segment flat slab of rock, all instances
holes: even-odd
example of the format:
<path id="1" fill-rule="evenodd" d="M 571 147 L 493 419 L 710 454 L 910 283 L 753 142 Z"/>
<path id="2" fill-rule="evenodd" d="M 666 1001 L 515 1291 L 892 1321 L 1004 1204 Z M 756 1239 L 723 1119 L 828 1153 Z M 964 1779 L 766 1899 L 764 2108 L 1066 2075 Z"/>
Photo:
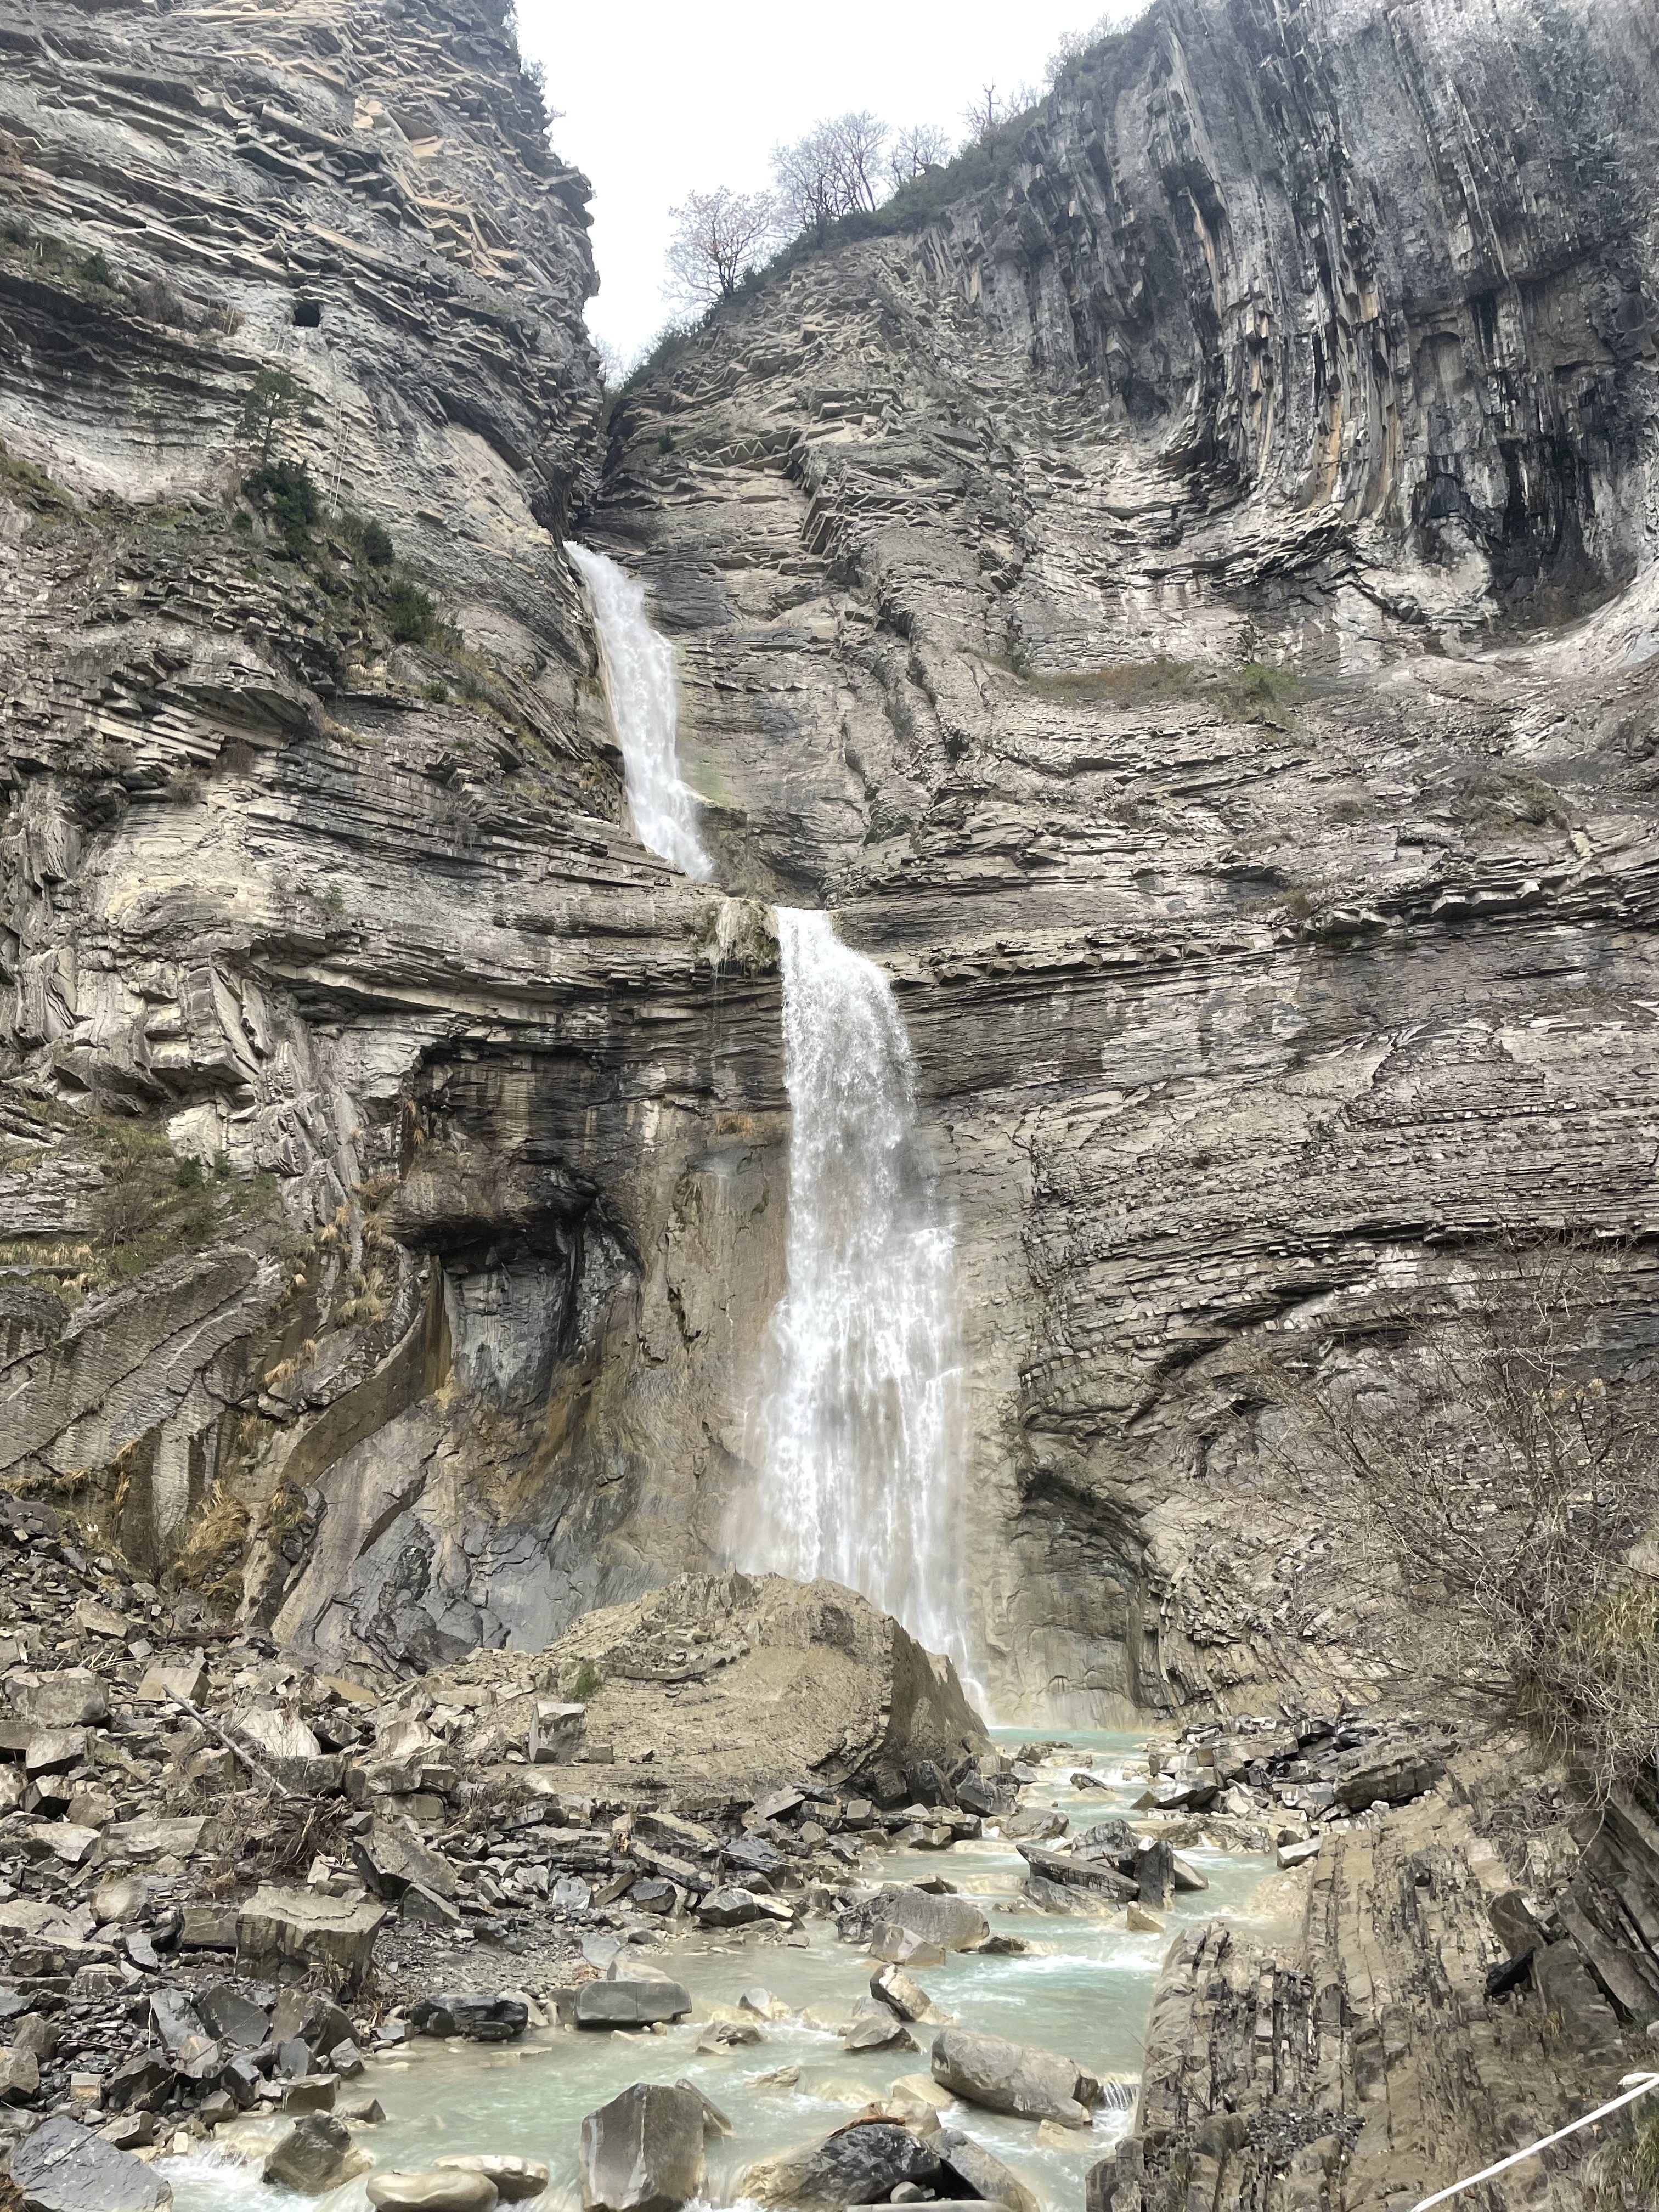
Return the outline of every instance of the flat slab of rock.
<path id="1" fill-rule="evenodd" d="M 652 1978 L 594 1981 L 582 1984 L 576 1992 L 574 2013 L 576 2026 L 585 2028 L 609 2028 L 650 2025 L 679 2019 L 691 2010 L 691 1997 L 684 1986 L 670 1980 Z"/>
<path id="2" fill-rule="evenodd" d="M 1137 1881 L 1121 1874 L 1104 1861 L 1085 1859 L 1073 1854 L 1051 1850 L 1034 1844 L 1019 1844 L 1018 1851 L 1034 1874 L 1046 1881 L 1079 1888 L 1113 1901 L 1125 1901 L 1138 1895 Z"/>
<path id="3" fill-rule="evenodd" d="M 991 2111 L 1035 2120 L 1054 2120 L 1073 2128 L 1090 2125 L 1090 2108 L 1084 2098 L 1097 2087 L 1072 2060 L 1040 2049 L 957 2028 L 943 2030 L 932 2046 L 932 2071 L 934 2081 L 960 2098 Z"/>
<path id="4" fill-rule="evenodd" d="M 582 2121 L 580 2144 L 580 2195 L 586 2212 L 675 2212 L 702 2191 L 705 2178 L 703 2100 L 693 2091 L 657 2084 L 636 2084 Z"/>
<path id="5" fill-rule="evenodd" d="M 374 2174 L 366 2186 L 368 2203 L 380 2212 L 494 2212 L 499 2196 L 494 2183 L 481 2172 L 459 2168 L 435 2168 L 416 2171 L 388 2171 Z"/>
<path id="6" fill-rule="evenodd" d="M 148 2212 L 173 2204 L 173 2189 L 152 2167 L 64 2116 L 50 2118 L 13 2149 L 9 2173 L 27 2212 Z"/>
<path id="7" fill-rule="evenodd" d="M 550 2168 L 544 2162 L 518 2155 L 501 2154 L 448 2154 L 434 2160 L 437 2170 L 455 2170 L 479 2173 L 493 2184 L 502 2203 L 526 2201 L 544 2192 L 550 2180 Z"/>

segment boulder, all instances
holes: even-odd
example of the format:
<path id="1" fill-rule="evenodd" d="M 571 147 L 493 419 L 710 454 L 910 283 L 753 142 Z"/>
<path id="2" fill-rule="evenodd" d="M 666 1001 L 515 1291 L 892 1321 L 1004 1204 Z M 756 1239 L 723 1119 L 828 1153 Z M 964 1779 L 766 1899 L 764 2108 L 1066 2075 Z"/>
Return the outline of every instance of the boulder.
<path id="1" fill-rule="evenodd" d="M 708 1893 L 696 1908 L 697 1918 L 706 1926 L 725 1928 L 750 1923 L 763 1917 L 763 1909 L 756 1895 L 745 1887 L 725 1887 Z"/>
<path id="2" fill-rule="evenodd" d="M 494 2212 L 499 2196 L 495 2184 L 482 2172 L 467 2169 L 434 2168 L 420 2171 L 388 2171 L 374 2174 L 366 2186 L 368 2203 L 380 2212 Z"/>
<path id="3" fill-rule="evenodd" d="M 1139 1854 L 1134 1866 L 1139 1904 L 1152 1911 L 1159 1912 L 1169 1910 L 1174 1894 L 1173 1850 L 1166 1839 L 1160 1838 L 1146 1844 Z"/>
<path id="4" fill-rule="evenodd" d="M 310 1759 L 321 1757 L 322 1747 L 313 1730 L 296 1715 L 270 1707 L 252 1705 L 232 1716 L 231 1729 L 266 1760 Z"/>
<path id="5" fill-rule="evenodd" d="M 263 2169 L 263 2179 L 305 2193 L 317 2195 L 348 2179 L 362 2169 L 354 2156 L 351 2136 L 344 2122 L 331 2114 L 312 2113 L 301 2118 L 266 2156 Z"/>
<path id="6" fill-rule="evenodd" d="M 97 1674 L 84 1668 L 69 1668 L 42 1674 L 15 1669 L 3 1678 L 5 1703 L 11 1715 L 31 1728 L 46 1729 L 100 1726 L 108 1717 L 107 1698 Z"/>
<path id="7" fill-rule="evenodd" d="M 991 2111 L 1036 2120 L 1051 2119 L 1075 2128 L 1090 2125 L 1090 2112 L 1084 2092 L 1092 2093 L 1096 2087 L 1073 2061 L 1046 2051 L 953 2027 L 941 2032 L 931 2050 L 933 2080 L 963 2100 Z"/>
<path id="8" fill-rule="evenodd" d="M 872 1996 L 906 2023 L 927 2021 L 937 2017 L 933 2002 L 926 1990 L 900 1967 L 888 1963 L 872 1975 L 869 1985 Z"/>
<path id="9" fill-rule="evenodd" d="M 527 1743 L 528 1755 L 532 1764 L 568 1764 L 580 1743 L 584 1731 L 586 1714 L 586 1704 L 538 1697 L 534 1703 Z"/>
<path id="10" fill-rule="evenodd" d="M 198 1662 L 182 1665 L 153 1662 L 146 1669 L 135 1696 L 139 1702 L 150 1703 L 182 1702 L 198 1705 L 209 1693 L 209 1676 L 204 1664 Z"/>
<path id="11" fill-rule="evenodd" d="M 1335 1778 L 1335 1801 L 1348 1810 L 1364 1810 L 1377 1801 L 1391 1804 L 1407 1801 L 1431 1789 L 1445 1774 L 1445 1760 L 1431 1747 L 1395 1747 L 1388 1751 L 1372 1744 L 1357 1764 L 1351 1765 Z"/>
<path id="12" fill-rule="evenodd" d="M 947 2184 L 953 2176 L 969 2197 L 983 2202 L 1005 2203 L 1012 2212 L 1041 2212 L 1037 2198 L 999 2158 L 968 2136 L 953 2130 L 942 2130 L 933 2140 L 933 2147 L 940 2160 L 940 2179 Z"/>
<path id="13" fill-rule="evenodd" d="M 454 1868 L 443 1855 L 421 1844 L 408 1830 L 386 1820 L 375 1820 L 366 1837 L 355 1839 L 350 1848 L 353 1863 L 370 1889 L 386 1901 L 397 1901 L 414 1885 L 429 1893 L 448 1899 L 455 1897 L 458 1885 Z"/>
<path id="14" fill-rule="evenodd" d="M 424 1996 L 410 2008 L 409 2019 L 416 2032 L 435 2036 L 458 2036 L 483 2043 L 498 2043 L 514 2039 L 523 2033 L 528 2023 L 528 2008 L 522 2000 L 508 1996 L 463 1992 Z"/>
<path id="15" fill-rule="evenodd" d="M 908 2184 L 926 2184 L 939 2173 L 939 2160 L 934 2150 L 911 2129 L 890 2119 L 854 2121 L 817 2145 L 786 2154 L 750 2167 L 739 2179 L 738 2193 L 764 2205 L 860 2205 L 887 2202 L 895 2188 Z"/>
<path id="16" fill-rule="evenodd" d="M 441 1701 L 450 1675 L 514 1680 L 542 1695 L 595 1680 L 584 1719 L 588 1748 L 605 1743 L 672 1747 L 672 1765 L 732 1796 L 752 1796 L 762 1818 L 779 1819 L 801 1803 L 799 1777 L 810 1773 L 833 1791 L 876 1764 L 902 1771 L 926 1760 L 945 1775 L 990 1749 L 988 1736 L 948 1661 L 931 1657 L 891 1619 L 840 1584 L 728 1572 L 689 1575 L 640 1599 L 588 1613 L 543 1654 L 480 1653 L 425 1677 L 423 1691 Z M 694 1703 L 677 1694 L 684 1683 L 708 1681 L 714 1693 Z"/>
<path id="17" fill-rule="evenodd" d="M 1172 1852 L 1171 1874 L 1172 1886 L 1176 1893 L 1200 1893 L 1208 1889 L 1208 1878 L 1202 1871 L 1180 1855 Z"/>
<path id="18" fill-rule="evenodd" d="M 1079 1889 L 1112 1902 L 1126 1901 L 1138 1893 L 1135 1877 L 1123 1874 L 1105 1860 L 1087 1858 L 1074 1853 L 1051 1850 L 1034 1844 L 1020 1843 L 1018 1851 L 1036 1876 L 1046 1881 Z"/>
<path id="19" fill-rule="evenodd" d="M 669 1979 L 628 1979 L 592 1981 L 580 1985 L 576 1993 L 573 2017 L 580 2028 L 611 2028 L 650 2025 L 681 2018 L 691 2010 L 690 1994 L 680 1984 Z"/>
<path id="20" fill-rule="evenodd" d="M 850 2053 L 882 2049 L 914 2051 L 919 2048 L 902 2021 L 884 2005 L 867 1997 L 856 2006 L 853 2020 L 843 2037 L 843 2047 Z"/>
<path id="21" fill-rule="evenodd" d="M 0 2050 L 0 2104 L 25 2105 L 33 2101 L 40 2091 L 39 2063 L 36 2055 L 27 2048 L 15 2045 Z"/>
<path id="22" fill-rule="evenodd" d="M 27 2212 L 149 2212 L 172 2204 L 173 2193 L 166 2180 L 140 2160 L 85 2129 L 66 2115 L 50 2118 L 12 2149 L 9 2176 Z"/>
<path id="23" fill-rule="evenodd" d="M 278 1979 L 286 1970 L 325 1966 L 336 1987 L 355 1990 L 362 1987 L 371 1965 L 374 1936 L 385 1917 L 384 1907 L 308 1891 L 263 1884 L 239 1911 L 237 1923 L 237 1964 L 240 1973 L 255 1979 Z"/>
<path id="24" fill-rule="evenodd" d="M 585 2212 L 674 2212 L 702 2191 L 705 2177 L 703 2101 L 693 2091 L 657 2084 L 636 2084 L 582 2121 L 580 2141 L 580 2187 Z"/>
<path id="25" fill-rule="evenodd" d="M 40 1729 L 31 1734 L 25 1754 L 25 1771 L 33 1779 L 64 1773 L 83 1762 L 87 1753 L 88 1736 L 85 1728 Z"/>
<path id="26" fill-rule="evenodd" d="M 547 2190 L 550 2171 L 544 2162 L 505 2153 L 442 2155 L 433 2162 L 435 2169 L 481 2174 L 493 2185 L 501 2203 L 514 2203 L 532 2199 Z"/>
<path id="27" fill-rule="evenodd" d="M 965 1951 L 978 1948 L 989 1935 L 988 1923 L 979 1908 L 965 1897 L 941 1894 L 907 1886 L 879 1893 L 873 1907 L 872 1944 L 883 1928 L 895 1928 L 943 1951 Z M 890 1952 L 883 1948 L 879 1954 L 894 1963 Z"/>
<path id="28" fill-rule="evenodd" d="M 195 2009 L 207 2033 L 238 2051 L 258 2050 L 266 2040 L 271 2029 L 269 2017 L 264 2009 L 230 1984 L 217 1984 L 202 1991 L 195 1999 Z"/>

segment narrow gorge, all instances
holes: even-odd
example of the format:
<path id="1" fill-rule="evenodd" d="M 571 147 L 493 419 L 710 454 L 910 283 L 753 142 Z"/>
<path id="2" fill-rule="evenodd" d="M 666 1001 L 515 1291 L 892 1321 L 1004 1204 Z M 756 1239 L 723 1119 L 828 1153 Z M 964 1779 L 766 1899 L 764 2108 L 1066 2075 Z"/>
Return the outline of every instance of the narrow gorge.
<path id="1" fill-rule="evenodd" d="M 1659 1780 L 1641 1723 L 1595 1705 L 1591 1660 L 1653 1685 L 1659 1020 L 1659 25 L 1650 0 L 1164 0 L 1067 60 L 1044 97 L 875 210 L 803 238 L 607 391 L 582 313 L 596 287 L 587 204 L 501 0 L 16 0 L 0 27 L 0 1496 L 7 1655 L 0 1932 L 16 1990 L 90 2006 L 151 1989 L 91 1911 L 107 1837 L 70 1874 L 46 1826 L 91 1802 L 185 1822 L 258 1787 L 269 1879 L 400 1909 L 382 2013 L 545 1911 L 548 2050 L 605 1942 L 723 1927 L 708 1899 L 753 1874 L 791 2035 L 848 1942 L 889 1965 L 868 1892 L 975 1880 L 1064 2022 L 1106 2017 L 1127 2114 L 1021 2172 L 1035 2200 L 1115 2212 L 1402 2205 L 1577 2114 L 1646 2060 L 1659 2014 Z M 1464 1544 L 1498 1612 L 1534 1553 L 1491 1558 L 1495 1464 L 1533 1480 L 1554 1451 L 1556 1639 L 1523 1689 L 1468 1638 L 1432 1652 L 1433 1577 Z M 1492 2186 L 1489 2202 L 1636 2211 L 1639 2185 L 1583 2144 Z M 137 1925 L 207 1907 L 206 1861 L 257 1869 L 215 1830 Z M 941 2000 L 1018 2036 L 978 1936 Z M 1224 1905 L 1140 1861 L 1162 1840 Z M 469 1859 L 459 1892 L 409 1851 Z M 970 2160 L 922 2194 L 975 2198 Z M 1474 1509 L 1443 1473 L 1480 1463 Z"/>

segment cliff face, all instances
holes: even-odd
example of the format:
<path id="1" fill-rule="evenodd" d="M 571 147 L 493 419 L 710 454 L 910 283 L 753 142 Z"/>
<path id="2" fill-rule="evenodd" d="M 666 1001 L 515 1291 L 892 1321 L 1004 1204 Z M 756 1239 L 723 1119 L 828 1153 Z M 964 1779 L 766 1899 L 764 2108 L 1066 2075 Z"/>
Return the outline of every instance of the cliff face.
<path id="1" fill-rule="evenodd" d="M 675 879 L 628 836 L 587 623 L 558 543 L 574 523 L 641 572 L 683 659 L 683 749 L 730 892 L 839 906 L 843 932 L 898 976 L 964 1261 L 977 1613 L 1004 1709 L 1056 1698 L 1082 1717 L 1342 1672 L 1354 1628 L 1306 1596 L 1317 1534 L 1260 1514 L 1248 1362 L 1268 1325 L 1340 1334 L 1361 1366 L 1515 1221 L 1648 1222 L 1656 1140 L 1651 956 L 1659 446 L 1656 440 L 1656 26 L 1644 5 L 1170 0 L 1085 62 L 992 163 L 997 179 L 902 234 L 836 245 L 769 280 L 640 382 L 603 436 L 580 309 L 591 283 L 580 181 L 546 155 L 539 108 L 489 3 L 174 13 L 39 3 L 0 33 L 0 408 L 5 739 L 0 1466 L 112 1520 L 134 1555 L 207 1583 L 240 1571 L 245 1605 L 295 1639 L 424 1665 L 480 1641 L 541 1643 L 577 1612 L 713 1561 L 759 1335 L 779 1288 L 784 1188 L 775 950 L 761 908 Z M 261 371 L 295 380 L 272 452 L 307 461 L 328 511 L 290 544 L 268 495 L 245 494 Z"/>
<path id="2" fill-rule="evenodd" d="M 1192 1695 L 1261 1696 L 1263 1680 L 1339 1668 L 1353 1615 L 1311 1595 L 1321 1532 L 1261 1512 L 1250 1361 L 1267 1328 L 1335 1336 L 1386 1385 L 1387 1352 L 1448 1280 L 1480 1274 L 1505 1224 L 1651 1223 L 1655 1035 L 1644 1000 L 1655 890 L 1656 27 L 1650 9 L 1170 0 L 1084 64 L 1008 150 L 1002 178 L 915 232 L 807 258 L 647 378 L 614 423 L 600 527 L 645 575 L 685 659 L 691 777 L 720 803 L 728 879 L 840 904 L 844 932 L 898 972 L 968 1255 L 978 1574 L 1003 1693 L 1071 1692 L 1076 1714 Z"/>
<path id="3" fill-rule="evenodd" d="M 725 1282 L 741 1279 L 764 1318 L 768 1268 L 730 1264 L 752 1202 L 745 1163 L 770 1132 L 742 1108 L 775 1060 L 775 1006 L 757 1022 L 744 973 L 720 974 L 711 899 L 673 880 L 620 827 L 619 779 L 584 608 L 557 536 L 594 473 L 600 393 L 580 315 L 592 283 L 583 182 L 546 154 L 543 108 L 489 3 L 409 9 L 29 6 L 8 20 L 0 111 L 0 540 L 6 778 L 0 833 L 2 1469 L 110 1521 L 135 1559 L 232 1587 L 246 1544 L 246 1605 L 296 1638 L 421 1663 L 509 1635 L 536 1643 L 611 1588 L 613 1534 L 665 1488 L 678 1500 L 665 1540 L 644 1528 L 621 1553 L 623 1590 L 678 1571 L 705 1437 L 698 1366 L 731 1354 Z M 307 463 L 325 511 L 289 540 L 280 497 L 240 489 L 262 460 Z"/>

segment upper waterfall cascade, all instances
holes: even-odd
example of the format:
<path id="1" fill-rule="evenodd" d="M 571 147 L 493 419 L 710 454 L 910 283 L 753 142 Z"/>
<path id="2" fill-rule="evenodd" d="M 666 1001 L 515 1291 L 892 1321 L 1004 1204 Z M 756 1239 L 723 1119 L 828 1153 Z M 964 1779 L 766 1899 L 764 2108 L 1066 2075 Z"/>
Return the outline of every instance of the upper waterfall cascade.
<path id="1" fill-rule="evenodd" d="M 697 833 L 697 796 L 681 779 L 678 763 L 676 678 L 672 646 L 652 628 L 645 610 L 645 588 L 608 557 L 573 542 L 566 549 L 586 583 L 599 640 L 607 695 L 623 757 L 626 795 L 640 843 L 694 879 L 709 880 L 714 865 Z"/>
<path id="2" fill-rule="evenodd" d="M 752 1457 L 761 1469 L 757 1498 L 744 1497 L 732 1547 L 743 1565 L 849 1584 L 900 1620 L 927 1650 L 950 1655 L 971 1680 L 961 1610 L 962 1496 L 953 1236 L 940 1213 L 917 1127 L 915 1058 L 886 975 L 839 939 L 829 914 L 780 908 L 786 1084 L 791 1109 L 787 1294 L 772 1318 Z"/>

